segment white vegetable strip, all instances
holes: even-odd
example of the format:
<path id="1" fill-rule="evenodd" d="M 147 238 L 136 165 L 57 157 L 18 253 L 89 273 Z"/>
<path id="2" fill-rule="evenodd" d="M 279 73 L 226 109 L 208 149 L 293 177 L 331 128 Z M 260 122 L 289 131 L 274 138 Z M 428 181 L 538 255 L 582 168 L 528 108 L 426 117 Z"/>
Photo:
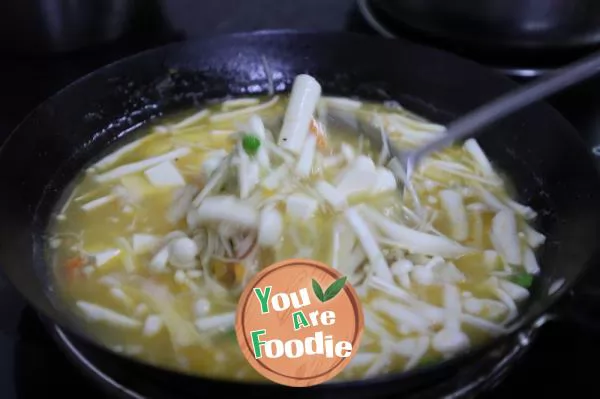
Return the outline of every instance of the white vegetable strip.
<path id="1" fill-rule="evenodd" d="M 231 312 L 207 317 L 196 320 L 195 325 L 198 330 L 202 332 L 209 331 L 214 329 L 225 330 L 233 326 L 235 322 L 235 312 Z"/>
<path id="2" fill-rule="evenodd" d="M 380 130 L 380 139 L 382 143 L 382 147 L 378 158 L 377 165 L 379 166 L 383 165 L 390 155 L 390 153 L 388 141 L 388 136 L 385 131 L 383 125 L 384 124 L 379 124 Z"/>
<path id="3" fill-rule="evenodd" d="M 315 135 L 310 134 L 306 139 L 301 151 L 300 155 L 295 171 L 298 176 L 302 178 L 308 177 L 311 172 L 316 149 L 317 140 Z"/>
<path id="4" fill-rule="evenodd" d="M 492 250 L 485 250 L 483 253 L 483 265 L 487 270 L 488 271 L 492 271 L 496 269 L 499 264 L 499 255 L 496 251 Z"/>
<path id="5" fill-rule="evenodd" d="M 525 288 L 511 282 L 504 280 L 499 280 L 498 284 L 500 288 L 506 292 L 513 300 L 518 301 L 523 301 L 529 297 L 529 291 Z"/>
<path id="6" fill-rule="evenodd" d="M 154 250 L 160 241 L 159 237 L 155 235 L 145 234 L 134 234 L 132 240 L 132 247 L 135 254 L 138 255 L 148 252 L 150 252 Z"/>
<path id="7" fill-rule="evenodd" d="M 469 338 L 462 331 L 454 329 L 444 328 L 435 334 L 432 341 L 432 345 L 435 350 L 447 356 L 449 355 L 453 355 L 466 349 L 470 346 Z"/>
<path id="8" fill-rule="evenodd" d="M 110 292 L 111 296 L 112 296 L 120 301 L 124 304 L 129 307 L 133 305 L 133 300 L 121 289 L 116 287 L 112 287 L 111 289 L 110 287 Z"/>
<path id="9" fill-rule="evenodd" d="M 395 175 L 398 180 L 404 183 L 406 182 L 406 173 L 400 162 L 397 158 L 393 158 L 388 162 L 387 166 L 391 172 Z"/>
<path id="10" fill-rule="evenodd" d="M 339 192 L 336 187 L 333 186 L 324 180 L 321 180 L 315 183 L 315 188 L 320 195 L 336 210 L 341 210 L 347 206 L 346 199 L 344 195 Z"/>
<path id="11" fill-rule="evenodd" d="M 335 180 L 335 184 L 338 186 L 343 185 L 345 180 L 355 172 L 358 171 L 364 171 L 375 172 L 376 167 L 372 159 L 364 155 L 359 155 L 351 161 L 346 169 L 339 173 Z"/>
<path id="12" fill-rule="evenodd" d="M 249 130 L 261 140 L 265 140 L 266 138 L 266 133 L 264 125 L 262 118 L 258 115 L 253 115 L 249 118 L 248 122 Z"/>
<path id="13" fill-rule="evenodd" d="M 376 298 L 370 303 L 373 309 L 387 315 L 398 323 L 399 326 L 406 324 L 413 329 L 424 333 L 428 331 L 429 325 L 429 321 L 421 316 L 421 315 L 398 303 L 392 303 L 381 298 Z"/>
<path id="14" fill-rule="evenodd" d="M 301 150 L 303 144 L 309 132 L 309 125 L 315 111 L 317 103 L 321 94 L 321 86 L 314 78 L 308 75 L 299 75 L 295 78 L 278 141 L 279 146 L 298 154 Z"/>
<path id="15" fill-rule="evenodd" d="M 198 334 L 192 323 L 190 323 L 179 314 L 176 311 L 173 305 L 175 301 L 173 297 L 164 286 L 157 285 L 146 280 L 143 285 L 145 297 L 148 302 L 156 311 L 159 314 L 170 334 L 173 344 L 178 347 L 185 347 L 198 344 L 205 346 L 207 341 L 202 335 Z"/>
<path id="16" fill-rule="evenodd" d="M 529 246 L 534 249 L 537 248 L 545 242 L 546 238 L 544 235 L 535 230 L 531 227 L 529 225 L 525 224 L 523 230 L 525 234 L 526 238 L 526 240 Z"/>
<path id="17" fill-rule="evenodd" d="M 348 257 L 343 261 L 345 262 L 340 262 L 340 270 L 344 272 L 348 275 L 354 274 L 359 267 L 368 259 L 364 251 L 360 245 L 355 246 L 350 252 Z"/>
<path id="18" fill-rule="evenodd" d="M 524 251 L 523 258 L 523 265 L 526 271 L 531 274 L 538 274 L 540 270 L 536 257 L 534 253 L 531 248 L 527 247 Z"/>
<path id="19" fill-rule="evenodd" d="M 406 338 L 396 342 L 392 345 L 390 349 L 395 353 L 401 356 L 409 358 L 413 355 L 417 346 L 417 338 Z"/>
<path id="20" fill-rule="evenodd" d="M 353 229 L 373 268 L 376 274 L 386 280 L 392 280 L 393 278 L 386 260 L 368 226 L 359 214 L 354 208 L 349 208 L 344 212 L 346 220 Z"/>
<path id="21" fill-rule="evenodd" d="M 414 265 L 410 260 L 406 259 L 400 259 L 392 264 L 391 269 L 392 273 L 396 278 L 399 283 L 406 289 L 410 289 L 411 285 L 411 282 L 409 274 L 412 269 L 413 269 Z"/>
<path id="22" fill-rule="evenodd" d="M 479 317 L 474 316 L 466 313 L 461 313 L 461 320 L 462 322 L 485 331 L 495 336 L 500 335 L 506 332 L 506 329 L 502 326 Z"/>
<path id="23" fill-rule="evenodd" d="M 389 120 L 405 127 L 409 127 L 413 129 L 420 130 L 417 134 L 428 133 L 441 133 L 446 131 L 446 127 L 442 125 L 437 124 L 418 120 L 412 117 L 409 117 L 400 113 L 394 113 L 392 114 L 388 114 L 387 116 Z"/>
<path id="24" fill-rule="evenodd" d="M 392 340 L 392 336 L 390 334 L 383 326 L 383 322 L 379 316 L 372 311 L 370 307 L 365 307 L 364 310 L 365 330 L 370 333 L 373 334 L 378 338 L 384 340 Z"/>
<path id="25" fill-rule="evenodd" d="M 192 202 L 193 206 L 199 206 L 202 201 L 214 190 L 216 190 L 221 187 L 226 176 L 230 165 L 231 164 L 232 154 L 230 154 L 223 160 L 215 172 L 211 176 L 209 180 Z"/>
<path id="26" fill-rule="evenodd" d="M 129 174 L 140 172 L 148 168 L 166 161 L 171 161 L 187 155 L 192 151 L 189 147 L 183 147 L 171 151 L 164 154 L 133 163 L 123 165 L 95 177 L 100 184 L 118 179 Z"/>
<path id="27" fill-rule="evenodd" d="M 108 195 L 96 199 L 86 203 L 81 206 L 81 209 L 87 212 L 93 210 L 111 202 L 118 198 L 117 197 L 116 195 Z"/>
<path id="28" fill-rule="evenodd" d="M 470 344 L 469 339 L 461 330 L 460 321 L 460 316 L 462 312 L 462 307 L 460 293 L 457 287 L 449 284 L 444 284 L 443 295 L 445 311 L 445 323 L 444 328 L 435 334 L 432 341 L 432 346 L 437 351 L 446 354 L 453 354 L 468 348 Z"/>
<path id="29" fill-rule="evenodd" d="M 487 317 L 492 318 L 496 318 L 501 316 L 505 314 L 508 310 L 507 306 L 500 301 L 488 299 L 483 299 L 468 297 L 464 302 L 463 306 L 465 311 L 475 315 L 481 314 L 483 312 L 487 312 Z"/>
<path id="30" fill-rule="evenodd" d="M 237 173 L 239 190 L 239 197 L 243 199 L 247 198 L 253 185 L 256 182 L 252 182 L 248 172 L 250 168 L 250 160 L 246 152 L 242 149 L 240 144 L 238 154 L 238 160 L 239 160 Z"/>
<path id="31" fill-rule="evenodd" d="M 117 287 L 121 285 L 121 283 L 119 279 L 112 275 L 105 275 L 97 279 L 98 283 L 105 285 L 109 287 Z"/>
<path id="32" fill-rule="evenodd" d="M 121 253 L 120 249 L 116 248 L 105 250 L 91 255 L 93 256 L 95 266 L 98 267 L 102 266 L 107 263 L 111 260 L 116 257 Z"/>
<path id="33" fill-rule="evenodd" d="M 361 254 L 361 258 L 364 259 L 365 257 L 364 253 L 360 247 L 360 245 L 356 245 L 356 237 L 351 228 L 344 221 L 342 217 L 336 217 L 336 221 L 334 225 L 334 234 L 338 235 L 339 239 L 339 252 L 335 254 L 342 267 L 345 267 L 350 262 L 350 258 L 352 255 L 352 251 L 355 250 Z"/>
<path id="34" fill-rule="evenodd" d="M 259 228 L 258 239 L 259 245 L 269 247 L 275 246 L 281 239 L 283 232 L 283 219 L 279 211 L 273 207 L 265 208 L 260 212 Z"/>
<path id="35" fill-rule="evenodd" d="M 344 158 L 347 162 L 352 162 L 355 158 L 356 155 L 354 149 L 350 145 L 345 142 L 343 142 L 340 146 L 340 154 L 334 157 L 340 157 L 343 162 Z"/>
<path id="36" fill-rule="evenodd" d="M 273 97 L 273 98 L 266 102 L 255 106 L 251 106 L 246 108 L 238 109 L 231 111 L 212 115 L 209 119 L 210 122 L 220 122 L 239 117 L 260 112 L 271 107 L 277 103 L 279 99 L 278 95 Z"/>
<path id="37" fill-rule="evenodd" d="M 504 200 L 504 202 L 499 199 L 493 194 L 482 187 L 476 186 L 474 188 L 484 203 L 491 208 L 496 211 L 511 210 L 527 219 L 531 219 L 535 218 L 537 214 L 534 210 L 527 206 L 518 203 L 514 201 L 509 198 Z"/>
<path id="38" fill-rule="evenodd" d="M 397 189 L 397 185 L 396 178 L 392 171 L 384 167 L 378 167 L 376 170 L 376 178 L 374 184 L 372 185 L 372 189 L 375 194 L 388 191 L 393 191 Z"/>
<path id="39" fill-rule="evenodd" d="M 194 198 L 198 192 L 198 188 L 192 185 L 188 185 L 178 192 L 172 204 L 169 208 L 167 212 L 166 218 L 170 223 L 174 224 L 178 222 L 185 217 L 189 207 L 190 207 Z"/>
<path id="40" fill-rule="evenodd" d="M 514 265 L 522 265 L 521 247 L 517 233 L 516 221 L 514 213 L 509 210 L 504 210 L 497 213 L 495 217 L 492 220 L 492 226 L 490 236 L 496 250 L 506 261 L 508 263 Z"/>
<path id="41" fill-rule="evenodd" d="M 99 169 L 104 168 L 118 161 L 121 157 L 130 152 L 138 148 L 145 141 L 142 139 L 138 139 L 134 141 L 123 146 L 100 160 L 93 165 L 93 168 L 97 168 Z"/>
<path id="42" fill-rule="evenodd" d="M 496 178 L 496 175 L 490 162 L 476 140 L 471 138 L 465 141 L 464 146 L 465 150 L 471 155 L 479 167 L 483 174 L 489 177 Z"/>
<path id="43" fill-rule="evenodd" d="M 254 228 L 258 226 L 258 213 L 253 206 L 232 196 L 223 195 L 207 197 L 196 210 L 199 223 L 206 222 L 231 222 L 239 225 L 243 227 Z"/>
<path id="44" fill-rule="evenodd" d="M 529 207 L 519 203 L 511 199 L 506 199 L 505 201 L 508 206 L 509 207 L 516 213 L 522 216 L 526 219 L 530 220 L 536 217 L 538 215 L 537 214 L 533 209 Z"/>
<path id="45" fill-rule="evenodd" d="M 132 329 L 137 328 L 141 326 L 141 322 L 107 308 L 91 303 L 83 301 L 77 301 L 77 306 L 84 314 L 88 320 L 96 322 L 105 322 L 114 326 Z"/>
<path id="46" fill-rule="evenodd" d="M 413 352 L 409 359 L 404 368 L 405 371 L 409 370 L 417 366 L 420 361 L 426 353 L 430 345 L 430 339 L 425 336 L 417 338 L 415 344 Z"/>
<path id="47" fill-rule="evenodd" d="M 185 186 L 185 180 L 174 164 L 170 161 L 165 161 L 150 168 L 144 171 L 145 176 L 152 185 L 156 187 L 168 187 Z"/>
<path id="48" fill-rule="evenodd" d="M 389 237 L 397 241 L 398 245 L 411 252 L 452 258 L 460 256 L 472 251 L 468 248 L 464 247 L 459 244 L 444 237 L 436 236 L 411 229 L 391 221 L 372 208 L 364 206 L 361 210 L 369 220 L 379 228 Z"/>
<path id="49" fill-rule="evenodd" d="M 123 254 L 122 256 L 123 262 L 125 269 L 128 273 L 132 273 L 136 270 L 136 266 L 134 257 L 134 253 L 133 249 L 126 238 L 122 237 L 117 237 L 116 241 L 120 248 Z"/>
<path id="50" fill-rule="evenodd" d="M 494 292 L 497 298 L 506 306 L 508 310 L 508 314 L 503 322 L 507 323 L 515 319 L 518 314 L 518 310 L 515 302 L 508 293 L 500 288 L 494 288 Z"/>
<path id="51" fill-rule="evenodd" d="M 239 98 L 237 99 L 233 99 L 224 101 L 222 104 L 222 109 L 224 110 L 228 110 L 233 108 L 244 107 L 254 105 L 259 103 L 259 99 L 255 98 Z"/>
<path id="52" fill-rule="evenodd" d="M 190 116 L 175 124 L 169 127 L 173 130 L 178 130 L 192 125 L 206 118 L 210 113 L 208 110 L 202 110 Z"/>
<path id="53" fill-rule="evenodd" d="M 357 353 L 352 359 L 348 365 L 348 367 L 355 368 L 359 368 L 367 366 L 373 363 L 378 355 L 379 354 L 373 353 Z"/>
<path id="54" fill-rule="evenodd" d="M 373 275 L 368 281 L 370 286 L 379 290 L 386 294 L 391 296 L 402 300 L 408 303 L 413 303 L 414 298 L 406 291 L 392 283 L 389 283 Z"/>
<path id="55" fill-rule="evenodd" d="M 162 320 L 160 316 L 154 315 L 149 315 L 145 320 L 143 330 L 143 334 L 148 337 L 152 337 L 159 333 L 163 326 Z"/>
<path id="56" fill-rule="evenodd" d="M 495 211 L 511 210 L 511 208 L 505 204 L 489 191 L 479 186 L 474 186 L 473 188 L 474 190 L 485 204 L 490 208 Z"/>
<path id="57" fill-rule="evenodd" d="M 334 224 L 332 231 L 331 248 L 331 253 L 330 255 L 331 259 L 330 264 L 332 268 L 337 269 L 339 268 L 339 255 L 341 243 L 341 236 L 343 227 L 340 222 Z"/>
<path id="58" fill-rule="evenodd" d="M 288 196 L 285 202 L 287 215 L 295 219 L 300 220 L 306 220 L 312 217 L 317 210 L 318 206 L 318 201 L 304 194 L 300 193 L 295 193 Z"/>
<path id="59" fill-rule="evenodd" d="M 215 151 L 211 151 L 206 157 L 202 164 L 202 170 L 205 178 L 210 178 L 212 174 L 216 171 L 223 161 L 228 154 L 225 150 L 219 150 Z"/>
<path id="60" fill-rule="evenodd" d="M 461 308 L 460 293 L 457 287 L 453 285 L 448 284 L 444 284 L 443 295 L 444 302 L 446 322 L 446 328 L 453 330 L 460 330 L 460 322 Z"/>
<path id="61" fill-rule="evenodd" d="M 166 271 L 169 255 L 169 251 L 167 245 L 165 247 L 158 251 L 153 257 L 149 263 L 148 267 L 151 271 L 160 273 Z"/>
<path id="62" fill-rule="evenodd" d="M 269 190 L 275 190 L 279 186 L 281 182 L 286 176 L 289 171 L 288 167 L 284 164 L 272 171 L 262 180 L 261 185 L 265 188 Z"/>
<path id="63" fill-rule="evenodd" d="M 377 359 L 371 366 L 364 374 L 365 377 L 370 377 L 381 374 L 385 368 L 389 366 L 391 359 L 390 351 L 386 349 L 390 345 L 382 344 L 382 349 Z"/>
<path id="64" fill-rule="evenodd" d="M 469 225 L 467 215 L 462 196 L 454 190 L 442 190 L 439 194 L 441 199 L 441 203 L 451 223 L 451 237 L 458 241 L 465 241 L 469 236 Z"/>
<path id="65" fill-rule="evenodd" d="M 497 180 L 486 177 L 482 177 L 475 174 L 471 172 L 468 168 L 461 164 L 455 162 L 435 160 L 431 160 L 430 162 L 424 163 L 423 168 L 427 167 L 431 167 L 436 168 L 442 171 L 468 180 L 485 184 L 491 186 L 496 187 L 501 185 L 503 183 L 499 180 Z"/>
<path id="66" fill-rule="evenodd" d="M 328 97 L 323 98 L 324 103 L 329 106 L 342 109 L 351 110 L 356 110 L 362 106 L 362 102 L 355 100 L 350 99 L 341 97 Z"/>
<path id="67" fill-rule="evenodd" d="M 266 150 L 272 153 L 283 160 L 283 161 L 289 165 L 294 164 L 296 161 L 295 157 L 290 153 L 270 141 L 264 141 L 263 143 Z"/>
<path id="68" fill-rule="evenodd" d="M 444 310 L 440 308 L 421 301 L 413 297 L 406 291 L 399 287 L 373 276 L 369 277 L 369 285 L 374 288 L 378 289 L 383 293 L 394 298 L 399 299 L 409 305 L 413 309 L 419 312 L 419 314 L 428 320 L 430 324 L 437 324 L 443 322 Z"/>

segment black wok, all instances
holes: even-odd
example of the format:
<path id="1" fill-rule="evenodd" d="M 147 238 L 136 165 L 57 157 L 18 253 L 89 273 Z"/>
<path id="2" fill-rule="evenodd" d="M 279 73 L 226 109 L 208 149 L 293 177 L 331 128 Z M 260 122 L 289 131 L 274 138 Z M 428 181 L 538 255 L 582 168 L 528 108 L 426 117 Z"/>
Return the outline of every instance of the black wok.
<path id="1" fill-rule="evenodd" d="M 142 376 L 151 384 L 160 384 L 169 393 L 159 397 L 176 397 L 182 393 L 205 397 L 208 389 L 218 389 L 219 395 L 274 395 L 324 397 L 338 395 L 357 397 L 413 391 L 440 381 L 458 378 L 463 370 L 496 361 L 543 320 L 550 308 L 582 275 L 595 255 L 600 217 L 600 179 L 591 156 L 573 128 L 553 109 L 543 103 L 533 106 L 495 125 L 479 138 L 481 145 L 498 167 L 511 177 L 520 200 L 539 210 L 538 227 L 549 238 L 539 255 L 543 273 L 534 285 L 531 298 L 521 318 L 512 325 L 510 334 L 455 359 L 414 371 L 357 382 L 327 384 L 305 389 L 290 389 L 272 384 L 247 384 L 203 379 L 152 367 L 109 352 L 85 336 L 54 295 L 44 255 L 44 233 L 54 206 L 66 186 L 92 158 L 112 143 L 135 133 L 135 128 L 161 114 L 229 96 L 265 93 L 269 85 L 262 58 L 269 63 L 276 92 L 287 90 L 293 77 L 300 73 L 311 73 L 321 82 L 325 93 L 377 100 L 397 100 L 407 108 L 438 122 L 445 123 L 514 87 L 510 81 L 476 64 L 442 52 L 401 41 L 346 34 L 322 33 L 261 33 L 219 37 L 210 40 L 169 45 L 107 66 L 72 84 L 40 106 L 13 132 L 0 151 L 0 184 L 2 195 L 0 242 L 0 263 L 6 275 L 28 301 L 45 316 L 76 337 L 93 353 L 110 361 L 114 366 Z M 554 293 L 548 292 L 558 279 L 565 282 Z"/>

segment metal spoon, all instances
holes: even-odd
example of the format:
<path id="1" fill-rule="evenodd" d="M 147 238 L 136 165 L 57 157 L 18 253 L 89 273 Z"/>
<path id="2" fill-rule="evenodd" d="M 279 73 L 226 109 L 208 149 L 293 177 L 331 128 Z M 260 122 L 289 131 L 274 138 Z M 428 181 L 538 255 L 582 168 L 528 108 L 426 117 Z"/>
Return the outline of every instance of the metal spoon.
<path id="1" fill-rule="evenodd" d="M 404 173 L 404 184 L 411 193 L 419 206 L 417 197 L 412 186 L 411 177 L 413 172 L 423 158 L 430 153 L 444 149 L 460 139 L 475 135 L 491 124 L 535 102 L 542 100 L 551 95 L 591 77 L 600 72 L 600 52 L 596 52 L 591 55 L 535 80 L 488 103 L 479 107 L 447 125 L 447 130 L 443 136 L 417 149 L 408 151 L 398 149 L 390 141 L 388 136 L 370 123 L 359 121 L 352 123 L 350 119 L 337 110 L 328 110 L 328 119 L 339 125 L 343 124 L 348 128 L 357 128 L 368 136 L 379 140 L 383 137 L 387 143 L 391 156 L 399 161 Z"/>

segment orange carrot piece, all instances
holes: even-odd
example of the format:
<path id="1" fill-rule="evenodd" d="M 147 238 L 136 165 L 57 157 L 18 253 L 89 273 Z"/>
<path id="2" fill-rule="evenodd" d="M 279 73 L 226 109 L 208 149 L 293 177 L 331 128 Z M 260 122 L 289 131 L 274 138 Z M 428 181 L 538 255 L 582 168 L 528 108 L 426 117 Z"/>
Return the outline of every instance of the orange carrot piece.
<path id="1" fill-rule="evenodd" d="M 325 134 L 320 127 L 320 126 L 314 118 L 312 118 L 310 123 L 310 127 L 309 128 L 311 133 L 315 135 L 317 139 L 317 147 L 321 149 L 326 148 L 327 144 Z"/>
<path id="2" fill-rule="evenodd" d="M 70 258 L 66 263 L 66 268 L 70 270 L 78 269 L 79 268 L 85 264 L 84 260 L 80 257 L 73 257 L 75 258 Z"/>

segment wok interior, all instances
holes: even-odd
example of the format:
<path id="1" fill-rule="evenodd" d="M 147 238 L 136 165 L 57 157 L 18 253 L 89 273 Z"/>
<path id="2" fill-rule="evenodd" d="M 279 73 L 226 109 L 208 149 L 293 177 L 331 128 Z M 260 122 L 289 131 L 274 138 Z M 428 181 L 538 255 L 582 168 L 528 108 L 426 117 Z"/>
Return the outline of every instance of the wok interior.
<path id="1" fill-rule="evenodd" d="M 3 242 L 13 244 L 2 251 L 2 261 L 7 273 L 29 300 L 43 310 L 58 318 L 45 298 L 39 295 L 39 287 L 48 284 L 41 240 L 54 205 L 69 182 L 103 148 L 128 128 L 161 112 L 171 112 L 201 102 L 225 97 L 264 91 L 267 85 L 259 55 L 265 55 L 276 74 L 274 85 L 280 92 L 286 88 L 295 74 L 310 69 L 312 75 L 321 81 L 326 94 L 353 96 L 377 101 L 395 98 L 408 109 L 433 121 L 443 123 L 502 92 L 507 87 L 501 78 L 495 78 L 468 63 L 447 63 L 445 77 L 435 74 L 440 55 L 420 52 L 419 48 L 407 46 L 402 56 L 374 67 L 384 56 L 386 48 L 364 43 L 365 56 L 372 59 L 347 73 L 340 72 L 340 65 L 350 65 L 353 55 L 332 45 L 333 38 L 326 38 L 317 46 L 307 39 L 268 38 L 263 41 L 255 38 L 240 38 L 224 47 L 217 40 L 193 49 L 172 46 L 157 56 L 149 52 L 123 64 L 114 65 L 68 89 L 40 108 L 21 126 L 1 153 L 0 164 L 4 170 L 15 171 L 6 177 L 6 187 L 11 196 L 5 198 Z M 543 274 L 534 287 L 532 303 L 524 318 L 538 314 L 546 308 L 549 288 L 556 279 L 565 279 L 567 285 L 582 271 L 586 261 L 595 250 L 595 234 L 598 223 L 598 212 L 595 206 L 599 192 L 596 172 L 583 147 L 565 122 L 543 106 L 537 106 L 498 125 L 480 139 L 480 143 L 489 156 L 514 182 L 518 198 L 538 210 L 539 229 L 549 237 L 539 258 Z M 34 270 L 42 283 L 35 288 L 28 279 Z M 286 51 L 291 43 L 298 46 Z"/>

